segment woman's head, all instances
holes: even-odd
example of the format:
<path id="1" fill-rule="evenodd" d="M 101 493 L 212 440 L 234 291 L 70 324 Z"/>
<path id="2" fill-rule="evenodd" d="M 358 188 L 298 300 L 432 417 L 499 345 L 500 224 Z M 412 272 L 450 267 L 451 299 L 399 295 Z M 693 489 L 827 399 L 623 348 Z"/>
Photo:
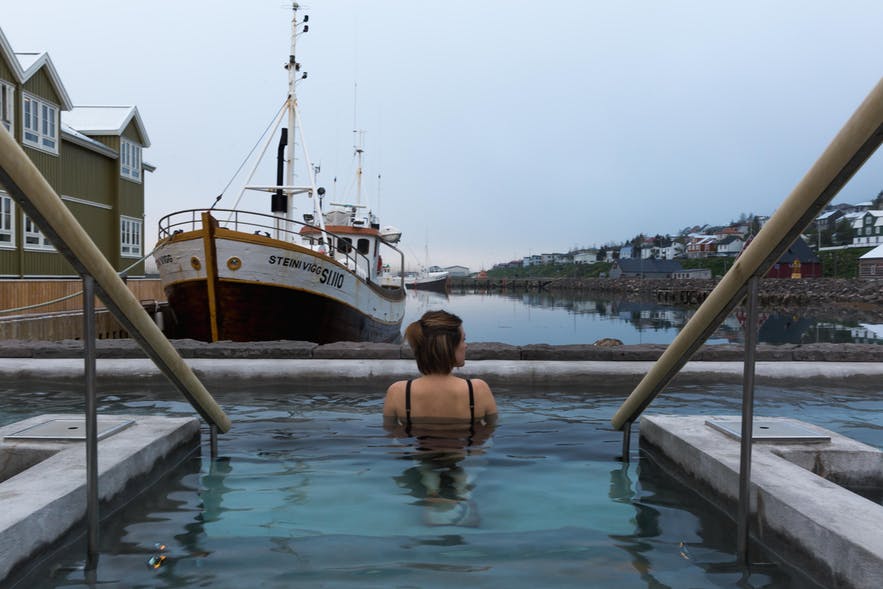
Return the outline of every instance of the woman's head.
<path id="1" fill-rule="evenodd" d="M 454 314 L 439 310 L 426 312 L 419 320 L 412 323 L 406 328 L 405 335 L 406 340 L 414 352 L 419 371 L 423 374 L 448 374 L 457 366 L 462 366 L 465 361 L 465 337 L 462 328 L 462 320 Z"/>

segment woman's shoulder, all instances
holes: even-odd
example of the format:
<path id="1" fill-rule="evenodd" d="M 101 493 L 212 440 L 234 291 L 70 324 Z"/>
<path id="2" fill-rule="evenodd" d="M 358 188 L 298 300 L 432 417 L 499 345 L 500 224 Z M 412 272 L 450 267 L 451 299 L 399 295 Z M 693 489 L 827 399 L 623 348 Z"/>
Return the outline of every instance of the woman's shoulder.
<path id="1" fill-rule="evenodd" d="M 486 381 L 483 380 L 483 379 L 475 378 L 466 379 L 471 382 L 474 390 L 477 392 L 482 391 L 490 392 L 490 388 Z"/>
<path id="2" fill-rule="evenodd" d="M 386 391 L 386 399 L 388 400 L 392 398 L 403 398 L 404 396 L 408 381 L 409 380 L 402 380 L 400 381 L 396 381 L 389 385 Z"/>

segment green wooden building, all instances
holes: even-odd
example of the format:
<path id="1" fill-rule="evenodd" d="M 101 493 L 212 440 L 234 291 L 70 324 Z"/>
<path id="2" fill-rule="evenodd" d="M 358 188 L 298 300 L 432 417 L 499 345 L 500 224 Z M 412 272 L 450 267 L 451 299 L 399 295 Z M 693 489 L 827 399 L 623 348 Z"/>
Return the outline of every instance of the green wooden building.
<path id="1" fill-rule="evenodd" d="M 74 106 L 48 53 L 15 53 L 0 29 L 0 122 L 24 150 L 114 267 L 132 277 L 143 277 L 145 174 L 155 169 L 143 161 L 143 152 L 150 142 L 137 108 L 133 106 Z M 74 270 L 0 184 L 0 279 L 68 278 L 77 276 Z"/>

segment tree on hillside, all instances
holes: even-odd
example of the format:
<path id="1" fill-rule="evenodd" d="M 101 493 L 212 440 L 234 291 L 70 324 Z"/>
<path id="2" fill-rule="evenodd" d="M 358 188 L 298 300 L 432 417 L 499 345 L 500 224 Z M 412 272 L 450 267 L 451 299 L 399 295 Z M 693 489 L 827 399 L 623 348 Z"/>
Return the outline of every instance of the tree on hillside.
<path id="1" fill-rule="evenodd" d="M 847 245 L 852 242 L 853 234 L 852 223 L 848 220 L 844 218 L 838 220 L 835 226 L 834 231 L 831 237 L 831 241 L 832 245 Z"/>
<path id="2" fill-rule="evenodd" d="M 755 236 L 759 232 L 761 227 L 760 218 L 756 215 L 752 215 L 749 224 L 749 236 Z"/>

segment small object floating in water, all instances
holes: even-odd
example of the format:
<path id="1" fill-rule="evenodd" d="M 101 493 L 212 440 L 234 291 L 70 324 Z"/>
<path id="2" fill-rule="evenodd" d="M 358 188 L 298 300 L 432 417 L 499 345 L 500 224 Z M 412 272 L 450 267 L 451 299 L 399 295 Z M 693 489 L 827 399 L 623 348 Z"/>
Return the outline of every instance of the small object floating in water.
<path id="1" fill-rule="evenodd" d="M 154 548 L 157 552 L 148 559 L 147 564 L 150 568 L 157 569 L 161 567 L 164 563 L 167 557 L 163 552 L 167 551 L 167 546 L 164 544 L 159 542 L 154 544 Z"/>
<path id="2" fill-rule="evenodd" d="M 157 569 L 161 567 L 166 559 L 166 555 L 162 554 L 155 554 L 148 559 L 147 564 L 150 568 Z"/>

